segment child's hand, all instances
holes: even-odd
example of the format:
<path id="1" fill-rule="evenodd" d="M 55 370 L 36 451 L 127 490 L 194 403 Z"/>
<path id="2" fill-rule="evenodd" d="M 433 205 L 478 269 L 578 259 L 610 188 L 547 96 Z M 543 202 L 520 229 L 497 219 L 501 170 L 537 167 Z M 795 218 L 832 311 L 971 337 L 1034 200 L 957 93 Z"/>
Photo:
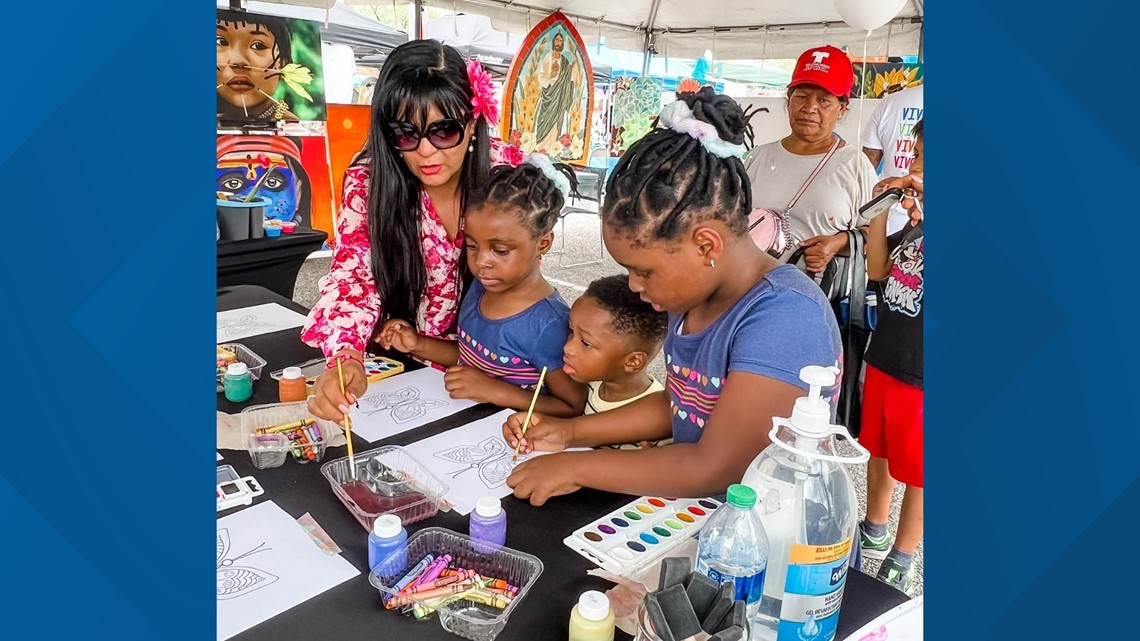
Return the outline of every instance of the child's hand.
<path id="1" fill-rule="evenodd" d="M 922 206 L 924 185 L 922 175 L 916 173 L 903 176 L 885 179 L 876 184 L 872 195 L 877 196 L 891 188 L 903 189 L 904 195 L 900 203 L 902 207 L 908 211 L 911 222 L 915 224 L 923 219 Z"/>
<path id="2" fill-rule="evenodd" d="M 395 349 L 403 353 L 411 353 L 419 347 L 421 337 L 411 325 L 406 321 L 398 319 L 391 319 L 385 323 L 376 339 L 379 344 L 386 349 Z"/>
<path id="3" fill-rule="evenodd" d="M 328 369 L 319 376 L 314 384 L 313 393 L 308 400 L 308 411 L 318 418 L 334 421 L 340 423 L 349 410 L 349 405 L 356 403 L 359 395 L 365 392 L 368 385 L 366 373 L 362 364 L 354 359 L 346 359 L 341 365 L 344 380 L 345 394 L 341 394 L 338 373 L 335 367 Z"/>
<path id="4" fill-rule="evenodd" d="M 471 367 L 457 365 L 448 368 L 444 375 L 445 388 L 452 399 L 465 399 L 480 403 L 494 403 L 492 395 L 496 380 Z"/>
<path id="5" fill-rule="evenodd" d="M 571 443 L 573 433 L 571 420 L 553 418 L 537 413 L 532 414 L 529 426 L 524 437 L 522 429 L 527 412 L 516 412 L 507 419 L 503 426 L 503 436 L 510 447 L 514 448 L 521 440 L 522 444 L 519 450 L 521 454 L 528 454 L 534 451 L 562 451 Z"/>
<path id="6" fill-rule="evenodd" d="M 532 505 L 541 507 L 550 497 L 569 494 L 582 488 L 574 479 L 574 453 L 560 453 L 540 457 L 520 463 L 507 479 L 507 485 L 513 489 L 516 497 L 522 499 L 529 499 Z"/>
<path id="7" fill-rule="evenodd" d="M 804 255 L 806 270 L 813 273 L 822 273 L 834 256 L 845 248 L 847 243 L 846 233 L 837 235 L 823 235 L 810 238 L 801 243 L 801 247 L 805 248 Z"/>

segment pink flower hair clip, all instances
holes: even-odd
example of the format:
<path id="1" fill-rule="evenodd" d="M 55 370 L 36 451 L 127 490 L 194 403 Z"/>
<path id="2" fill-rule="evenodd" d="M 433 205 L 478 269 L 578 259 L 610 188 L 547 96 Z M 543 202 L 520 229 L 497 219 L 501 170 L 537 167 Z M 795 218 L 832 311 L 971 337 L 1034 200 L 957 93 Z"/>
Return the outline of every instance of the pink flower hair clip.
<path id="1" fill-rule="evenodd" d="M 499 106 L 496 100 L 492 78 L 485 70 L 477 59 L 467 61 L 467 71 L 473 94 L 472 100 L 473 114 L 476 119 L 482 114 L 490 125 L 497 125 L 499 118 Z"/>

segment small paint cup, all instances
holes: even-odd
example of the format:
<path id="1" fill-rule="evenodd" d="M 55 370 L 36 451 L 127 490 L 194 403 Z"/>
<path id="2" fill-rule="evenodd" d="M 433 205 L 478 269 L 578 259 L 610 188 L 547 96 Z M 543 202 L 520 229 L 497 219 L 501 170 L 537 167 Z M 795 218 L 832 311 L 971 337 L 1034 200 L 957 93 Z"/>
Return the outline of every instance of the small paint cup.
<path id="1" fill-rule="evenodd" d="M 286 234 L 290 234 L 294 232 L 296 228 L 297 224 L 291 221 L 286 222 L 281 222 L 281 229 L 282 233 Z"/>
<path id="2" fill-rule="evenodd" d="M 265 229 L 265 237 L 277 237 L 281 235 L 282 231 L 280 227 L 276 226 L 266 226 Z"/>

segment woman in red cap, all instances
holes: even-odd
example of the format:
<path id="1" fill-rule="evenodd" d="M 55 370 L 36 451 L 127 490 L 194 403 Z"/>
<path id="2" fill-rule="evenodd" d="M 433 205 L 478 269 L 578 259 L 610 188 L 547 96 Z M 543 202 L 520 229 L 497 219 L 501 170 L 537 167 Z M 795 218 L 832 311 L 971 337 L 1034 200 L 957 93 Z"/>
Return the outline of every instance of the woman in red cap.
<path id="1" fill-rule="evenodd" d="M 421 336 L 453 338 L 464 281 L 464 213 L 470 194 L 488 179 L 493 158 L 502 155 L 501 143 L 489 139 L 488 126 L 497 122 L 498 111 L 491 79 L 477 62 L 467 63 L 456 49 L 433 40 L 416 40 L 397 47 L 389 56 L 381 72 L 372 101 L 371 126 L 364 148 L 346 171 L 337 237 L 329 273 L 319 281 L 319 296 L 300 335 L 303 341 L 324 351 L 329 369 L 316 380 L 308 409 L 317 417 L 339 421 L 368 386 L 362 360 L 367 348 L 389 323 L 411 325 Z M 343 371 L 343 389 L 336 369 Z"/>
<path id="2" fill-rule="evenodd" d="M 754 148 L 745 165 L 752 184 L 754 207 L 785 212 L 792 241 L 782 257 L 786 260 L 795 249 L 803 246 L 807 271 L 820 273 L 835 255 L 847 253 L 848 236 L 843 231 L 868 225 L 869 221 L 859 217 L 858 208 L 869 200 L 876 177 L 875 170 L 856 144 L 848 144 L 834 133 L 836 125 L 848 110 L 854 75 L 851 61 L 843 51 L 829 45 L 808 50 L 799 57 L 788 88 L 787 103 L 791 133 L 782 139 Z"/>

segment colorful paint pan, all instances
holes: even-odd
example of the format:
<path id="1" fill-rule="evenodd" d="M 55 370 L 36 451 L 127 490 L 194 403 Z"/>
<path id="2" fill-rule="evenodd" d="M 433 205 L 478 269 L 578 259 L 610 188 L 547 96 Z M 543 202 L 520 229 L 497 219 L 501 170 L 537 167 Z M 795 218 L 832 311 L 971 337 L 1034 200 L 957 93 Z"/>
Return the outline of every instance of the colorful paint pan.
<path id="1" fill-rule="evenodd" d="M 601 567 L 615 574 L 628 576 L 661 558 L 696 535 L 721 503 L 713 499 L 672 499 L 661 497 L 642 497 L 625 505 L 579 529 L 563 540 L 565 544 Z"/>

